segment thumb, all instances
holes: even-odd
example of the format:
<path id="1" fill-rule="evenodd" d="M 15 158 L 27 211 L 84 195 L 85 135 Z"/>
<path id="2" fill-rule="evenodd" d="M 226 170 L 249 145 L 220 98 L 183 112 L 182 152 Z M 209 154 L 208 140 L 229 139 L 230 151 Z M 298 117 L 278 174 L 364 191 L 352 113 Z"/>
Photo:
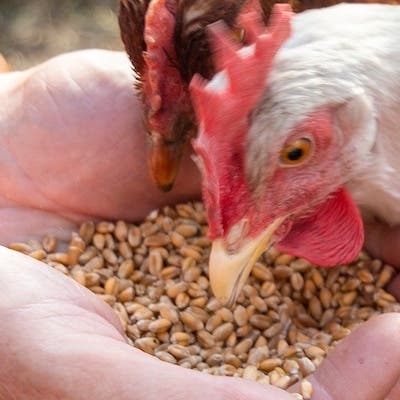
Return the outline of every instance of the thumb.
<path id="1" fill-rule="evenodd" d="M 293 400 L 292 395 L 273 386 L 266 386 L 239 378 L 217 377 L 163 362 L 128 345 L 120 343 L 108 343 L 100 337 L 94 346 L 83 351 L 79 349 L 74 355 L 75 360 L 85 360 L 84 366 L 81 361 L 80 373 L 85 379 L 73 378 L 69 379 L 63 378 L 63 388 L 70 386 L 71 390 L 66 397 L 78 400 L 99 399 L 113 399 L 128 400 L 135 399 L 158 400 L 203 400 L 209 398 L 215 400 Z M 73 390 L 78 383 L 83 390 L 77 395 Z M 103 350 L 97 352 L 95 348 Z"/>

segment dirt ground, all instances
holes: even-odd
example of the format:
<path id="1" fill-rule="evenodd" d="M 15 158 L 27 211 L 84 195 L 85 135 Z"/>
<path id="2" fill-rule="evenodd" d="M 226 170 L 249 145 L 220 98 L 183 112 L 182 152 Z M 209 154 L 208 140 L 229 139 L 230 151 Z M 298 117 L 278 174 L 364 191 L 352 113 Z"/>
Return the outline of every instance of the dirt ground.
<path id="1" fill-rule="evenodd" d="M 0 0 L 0 50 L 12 66 L 13 69 L 20 69 L 28 67 L 61 53 L 78 49 L 89 48 L 102 48 L 119 50 L 123 49 L 119 34 L 118 24 L 116 15 L 118 0 Z"/>

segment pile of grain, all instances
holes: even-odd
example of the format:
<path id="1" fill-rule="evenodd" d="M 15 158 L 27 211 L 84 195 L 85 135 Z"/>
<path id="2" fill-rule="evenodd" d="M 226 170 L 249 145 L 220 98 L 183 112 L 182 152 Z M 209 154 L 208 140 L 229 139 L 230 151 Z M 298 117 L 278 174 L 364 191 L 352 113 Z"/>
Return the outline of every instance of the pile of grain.
<path id="1" fill-rule="evenodd" d="M 110 305 L 118 315 L 131 343 L 142 350 L 164 361 L 216 375 L 236 376 L 285 388 L 306 377 L 316 369 L 331 348 L 360 323 L 377 314 L 400 310 L 400 306 L 393 297 L 383 289 L 394 274 L 393 268 L 363 254 L 353 265 L 330 269 L 315 268 L 303 259 L 296 259 L 273 250 L 264 254 L 255 267 L 233 310 L 221 306 L 211 293 L 207 272 L 207 262 L 211 242 L 206 238 L 207 228 L 202 203 L 180 205 L 152 212 L 142 224 L 136 225 L 119 222 L 84 223 L 78 233 L 73 235 L 67 252 L 57 252 L 57 240 L 53 237 L 45 237 L 42 242 L 14 243 L 10 247 L 43 261 L 85 286 Z M 297 398 L 310 398 L 312 389 L 304 379 L 301 384 L 303 395 L 296 394 Z"/>

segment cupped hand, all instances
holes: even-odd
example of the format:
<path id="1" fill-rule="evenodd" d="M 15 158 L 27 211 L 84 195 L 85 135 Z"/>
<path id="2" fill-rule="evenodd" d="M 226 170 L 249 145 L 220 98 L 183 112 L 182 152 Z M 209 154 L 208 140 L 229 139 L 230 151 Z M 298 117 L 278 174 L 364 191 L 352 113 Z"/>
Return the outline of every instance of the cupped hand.
<path id="1" fill-rule="evenodd" d="M 173 191 L 167 195 L 158 191 L 148 178 L 145 153 L 146 137 L 142 131 L 140 107 L 132 84 L 132 70 L 126 57 L 121 53 L 94 50 L 66 54 L 26 71 L 0 74 L 0 243 L 19 241 L 53 232 L 59 236 L 73 229 L 76 223 L 86 219 L 105 218 L 141 219 L 150 210 L 165 204 L 199 197 L 199 176 L 193 163 L 187 159 Z M 0 398 L 24 400 L 47 399 L 158 399 L 238 399 L 289 400 L 293 398 L 288 392 L 242 380 L 210 376 L 161 362 L 127 344 L 113 311 L 85 288 L 39 262 L 4 248 L 0 248 Z M 314 399 L 345 400 L 399 399 L 400 349 L 397 344 L 400 331 L 400 316 L 386 315 L 369 321 L 343 341 L 322 364 L 311 380 L 315 389 Z"/>
<path id="2" fill-rule="evenodd" d="M 146 159 L 146 136 L 142 129 L 141 108 L 136 95 L 133 83 L 133 72 L 128 59 L 123 53 L 99 50 L 87 50 L 62 55 L 26 71 L 0 74 L 0 243 L 4 244 L 53 231 L 59 235 L 73 227 L 75 223 L 94 218 L 135 220 L 143 218 L 151 210 L 165 204 L 200 197 L 199 175 L 196 166 L 189 158 L 185 159 L 181 174 L 173 191 L 167 194 L 160 193 L 148 177 Z"/>
<path id="3" fill-rule="evenodd" d="M 162 362 L 134 348 L 125 342 L 119 323 L 113 311 L 93 294 L 70 279 L 42 263 L 19 253 L 0 247 L 0 279 L 2 288 L 0 298 L 0 398 L 24 400 L 73 400 L 143 399 L 148 400 L 201 400 L 205 399 L 222 400 L 289 400 L 294 398 L 289 393 L 271 386 L 265 386 L 241 379 L 215 377 Z M 400 349 L 398 342 L 400 331 L 400 315 L 388 314 L 373 319 L 363 325 L 336 347 L 313 376 L 308 378 L 314 385 L 314 400 L 397 400 L 400 395 Z"/>

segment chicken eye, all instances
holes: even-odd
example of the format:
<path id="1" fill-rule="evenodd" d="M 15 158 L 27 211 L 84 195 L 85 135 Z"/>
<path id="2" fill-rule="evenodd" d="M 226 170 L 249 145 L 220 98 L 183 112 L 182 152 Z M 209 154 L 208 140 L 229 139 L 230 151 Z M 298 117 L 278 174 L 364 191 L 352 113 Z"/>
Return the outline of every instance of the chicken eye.
<path id="1" fill-rule="evenodd" d="M 245 41 L 245 31 L 243 28 L 239 27 L 233 27 L 231 30 L 231 35 L 233 40 L 239 43 L 243 44 Z"/>
<path id="2" fill-rule="evenodd" d="M 305 138 L 301 138 L 294 141 L 294 142 L 290 143 L 284 147 L 280 154 L 280 160 L 283 165 L 288 166 L 295 166 L 300 164 L 306 160 L 310 156 L 312 144 L 310 139 Z"/>

